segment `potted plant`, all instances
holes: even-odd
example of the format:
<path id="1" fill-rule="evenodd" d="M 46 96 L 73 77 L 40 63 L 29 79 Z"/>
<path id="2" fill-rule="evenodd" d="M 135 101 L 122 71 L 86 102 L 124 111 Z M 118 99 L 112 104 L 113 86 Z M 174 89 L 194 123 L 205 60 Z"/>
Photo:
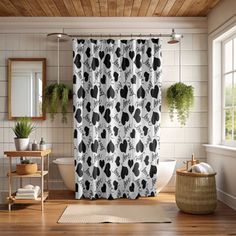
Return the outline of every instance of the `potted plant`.
<path id="1" fill-rule="evenodd" d="M 35 127 L 30 123 L 31 119 L 26 117 L 22 118 L 19 118 L 15 125 L 12 129 L 16 136 L 14 140 L 15 142 L 15 146 L 17 151 L 23 151 L 28 150 L 29 142 L 29 137 L 30 133 L 34 130 Z"/>
<path id="2" fill-rule="evenodd" d="M 173 122 L 174 112 L 175 110 L 177 113 L 177 119 L 183 127 L 186 123 L 186 121 L 189 116 L 189 112 L 191 107 L 193 106 L 194 98 L 194 89 L 193 87 L 189 85 L 189 86 L 181 82 L 179 82 L 174 84 L 167 89 L 167 102 L 169 109 L 170 117 Z"/>
<path id="3" fill-rule="evenodd" d="M 72 90 L 66 84 L 60 83 L 55 83 L 46 87 L 44 95 L 43 109 L 45 112 L 49 112 L 52 120 L 54 119 L 54 116 L 56 112 L 58 112 L 59 109 L 57 108 L 61 108 L 62 116 L 62 121 L 63 123 L 67 122 L 67 116 L 66 118 L 67 113 L 67 109 L 68 105 L 70 99 L 72 99 Z"/>

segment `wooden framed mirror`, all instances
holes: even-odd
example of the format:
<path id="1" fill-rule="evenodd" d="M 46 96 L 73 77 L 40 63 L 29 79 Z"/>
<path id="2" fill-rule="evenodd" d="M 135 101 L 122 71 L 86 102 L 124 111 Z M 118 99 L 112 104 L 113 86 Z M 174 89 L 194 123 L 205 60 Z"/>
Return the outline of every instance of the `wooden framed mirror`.
<path id="1" fill-rule="evenodd" d="M 46 58 L 9 58 L 8 61 L 8 115 L 10 120 L 22 117 L 29 117 L 35 120 L 46 120 L 46 115 L 43 111 L 42 107 L 44 90 L 46 85 Z"/>

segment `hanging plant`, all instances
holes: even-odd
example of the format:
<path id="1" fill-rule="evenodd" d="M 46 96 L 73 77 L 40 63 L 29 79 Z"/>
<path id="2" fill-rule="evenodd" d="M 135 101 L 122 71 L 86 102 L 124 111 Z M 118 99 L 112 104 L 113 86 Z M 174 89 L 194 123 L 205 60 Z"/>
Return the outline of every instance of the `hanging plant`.
<path id="1" fill-rule="evenodd" d="M 62 83 L 58 84 L 57 82 L 46 87 L 44 95 L 43 110 L 46 112 L 50 113 L 51 118 L 53 121 L 54 117 L 55 113 L 56 113 L 61 110 L 62 114 L 62 122 L 65 123 L 67 122 L 67 111 L 69 100 L 72 99 L 72 91 L 70 87 Z"/>
<path id="2" fill-rule="evenodd" d="M 186 123 L 187 118 L 189 117 L 189 113 L 190 109 L 193 105 L 194 99 L 194 88 L 185 84 L 181 82 L 178 82 L 171 86 L 167 89 L 167 102 L 169 109 L 170 117 L 173 122 L 174 112 L 175 110 L 177 113 L 177 118 L 180 123 L 183 127 Z"/>

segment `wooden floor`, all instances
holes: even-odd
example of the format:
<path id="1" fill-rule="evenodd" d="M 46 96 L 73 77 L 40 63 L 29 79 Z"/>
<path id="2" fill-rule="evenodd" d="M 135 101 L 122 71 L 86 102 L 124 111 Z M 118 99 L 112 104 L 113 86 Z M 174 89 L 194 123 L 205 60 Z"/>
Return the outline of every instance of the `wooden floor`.
<path id="1" fill-rule="evenodd" d="M 143 235 L 147 236 L 158 235 L 162 235 L 166 236 L 171 235 L 236 235 L 236 212 L 225 205 L 219 202 L 216 213 L 212 215 L 193 215 L 185 214 L 179 211 L 176 206 L 173 194 L 161 194 L 157 197 L 151 198 L 142 198 L 135 200 L 122 199 L 116 200 L 74 200 L 74 195 L 66 191 L 55 191 L 50 193 L 50 198 L 45 204 L 45 209 L 43 213 L 40 210 L 40 205 L 13 205 L 13 211 L 9 213 L 7 210 L 7 206 L 1 206 L 0 213 L 0 236 L 10 235 L 19 236 L 36 236 L 41 235 L 62 236 L 72 236 L 74 235 L 79 236 L 84 235 L 88 236 L 93 235 L 107 235 L 111 236 L 116 235 L 133 235 L 138 236 Z M 71 203 L 75 204 L 112 204 L 116 205 L 123 204 L 142 204 L 153 205 L 157 204 L 162 206 L 165 210 L 167 215 L 172 221 L 172 223 L 126 224 L 57 224 L 57 220 L 63 212 L 66 206 Z"/>

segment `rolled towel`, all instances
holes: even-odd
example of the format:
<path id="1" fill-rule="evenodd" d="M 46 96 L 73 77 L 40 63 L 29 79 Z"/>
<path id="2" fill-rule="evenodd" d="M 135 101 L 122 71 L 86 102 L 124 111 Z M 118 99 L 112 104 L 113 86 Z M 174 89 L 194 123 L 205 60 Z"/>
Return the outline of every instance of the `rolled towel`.
<path id="1" fill-rule="evenodd" d="M 188 170 L 188 172 L 198 173 L 202 173 L 209 174 L 215 173 L 213 169 L 209 164 L 202 162 L 201 163 L 191 166 Z"/>
<path id="2" fill-rule="evenodd" d="M 206 172 L 210 174 L 216 173 L 215 172 L 211 166 L 207 163 L 203 162 L 201 162 L 200 165 L 206 169 L 204 170 L 208 171 Z"/>

